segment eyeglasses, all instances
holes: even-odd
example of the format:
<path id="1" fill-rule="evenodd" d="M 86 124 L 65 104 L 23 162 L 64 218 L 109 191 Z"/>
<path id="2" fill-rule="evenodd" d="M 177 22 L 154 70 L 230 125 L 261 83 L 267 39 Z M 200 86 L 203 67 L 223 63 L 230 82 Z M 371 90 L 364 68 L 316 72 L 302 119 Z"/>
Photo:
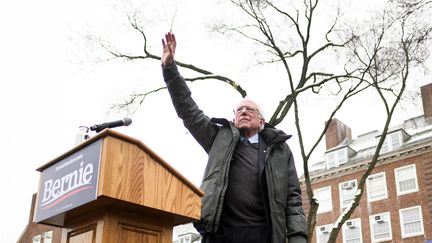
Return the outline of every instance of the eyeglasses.
<path id="1" fill-rule="evenodd" d="M 239 114 L 243 112 L 244 109 L 247 113 L 251 114 L 252 113 L 259 113 L 258 110 L 252 107 L 246 106 L 241 106 L 239 107 L 233 111 L 237 114 Z"/>

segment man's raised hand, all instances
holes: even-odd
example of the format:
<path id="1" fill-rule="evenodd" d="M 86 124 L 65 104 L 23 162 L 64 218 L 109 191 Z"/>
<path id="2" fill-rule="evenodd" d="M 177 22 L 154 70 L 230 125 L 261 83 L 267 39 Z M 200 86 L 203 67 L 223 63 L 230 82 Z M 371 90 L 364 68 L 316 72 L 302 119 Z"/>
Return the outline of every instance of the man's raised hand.
<path id="1" fill-rule="evenodd" d="M 175 36 L 173 33 L 169 32 L 166 34 L 165 35 L 165 39 L 162 39 L 163 51 L 163 53 L 161 59 L 162 65 L 165 66 L 172 64 L 174 61 L 175 52 L 176 46 L 176 41 Z"/>

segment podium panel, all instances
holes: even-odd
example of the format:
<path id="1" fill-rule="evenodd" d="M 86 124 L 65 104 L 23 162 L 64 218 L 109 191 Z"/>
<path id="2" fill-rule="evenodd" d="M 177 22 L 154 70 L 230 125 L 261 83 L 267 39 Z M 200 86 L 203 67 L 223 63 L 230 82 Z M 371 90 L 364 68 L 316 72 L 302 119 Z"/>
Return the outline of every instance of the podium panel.
<path id="1" fill-rule="evenodd" d="M 65 242 L 71 243 L 96 242 L 96 225 L 91 225 L 86 227 L 71 231 L 67 233 L 67 241 Z"/>
<path id="2" fill-rule="evenodd" d="M 153 243 L 157 243 L 161 242 L 162 234 L 162 233 L 163 232 L 150 230 L 145 228 L 135 227 L 127 225 L 119 225 L 119 241 L 117 242 L 140 242 Z"/>

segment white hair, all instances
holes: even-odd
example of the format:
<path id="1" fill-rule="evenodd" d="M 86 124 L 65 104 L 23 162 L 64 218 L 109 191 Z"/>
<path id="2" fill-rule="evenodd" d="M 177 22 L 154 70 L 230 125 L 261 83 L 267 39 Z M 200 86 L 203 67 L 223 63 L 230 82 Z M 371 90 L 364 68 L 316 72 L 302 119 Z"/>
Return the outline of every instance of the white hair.
<path id="1" fill-rule="evenodd" d="M 236 108 L 237 108 L 240 103 L 244 101 L 248 101 L 252 103 L 253 103 L 253 104 L 257 111 L 259 115 L 263 120 L 264 118 L 263 113 L 260 105 L 253 99 L 248 96 L 245 97 L 238 102 Z"/>

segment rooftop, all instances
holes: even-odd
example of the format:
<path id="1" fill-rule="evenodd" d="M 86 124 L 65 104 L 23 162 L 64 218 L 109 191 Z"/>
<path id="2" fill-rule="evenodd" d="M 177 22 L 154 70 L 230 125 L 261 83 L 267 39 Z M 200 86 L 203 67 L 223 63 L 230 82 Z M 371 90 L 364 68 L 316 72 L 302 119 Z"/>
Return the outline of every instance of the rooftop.
<path id="1" fill-rule="evenodd" d="M 333 165 L 333 161 L 332 161 L 330 170 L 326 168 L 330 165 L 327 156 L 323 156 L 321 160 L 313 163 L 310 169 L 311 178 L 321 178 L 333 174 L 342 170 L 351 170 L 360 166 L 363 166 L 369 162 L 375 152 L 379 140 L 382 134 L 382 131 L 374 130 L 360 135 L 356 138 L 350 141 L 345 139 L 338 145 L 327 150 L 325 154 L 334 153 L 346 149 L 346 161 L 340 160 Z M 387 133 L 386 140 L 381 149 L 381 158 L 387 157 L 393 154 L 401 152 L 432 140 L 432 120 L 426 119 L 424 115 L 422 115 L 404 121 L 402 124 L 389 128 Z"/>

